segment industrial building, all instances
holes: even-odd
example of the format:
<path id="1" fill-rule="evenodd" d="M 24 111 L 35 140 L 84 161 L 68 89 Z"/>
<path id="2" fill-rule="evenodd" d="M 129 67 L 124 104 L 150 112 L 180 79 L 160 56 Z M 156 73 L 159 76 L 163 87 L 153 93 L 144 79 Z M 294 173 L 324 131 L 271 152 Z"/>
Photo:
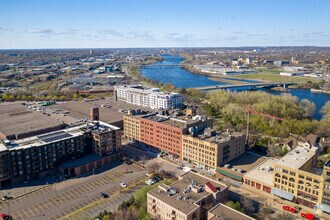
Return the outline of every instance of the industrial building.
<path id="1" fill-rule="evenodd" d="M 196 173 L 188 172 L 179 177 L 179 180 L 169 186 L 162 184 L 147 193 L 147 210 L 152 216 L 162 220 L 193 220 L 207 219 L 208 214 L 207 206 L 210 209 L 220 202 L 225 203 L 228 197 L 228 187 L 220 182 L 215 181 Z"/>
<path id="2" fill-rule="evenodd" d="M 53 175 L 60 172 L 59 167 L 64 164 L 92 154 L 96 156 L 94 160 L 104 159 L 98 163 L 103 163 L 94 167 L 94 164 L 89 165 L 88 169 L 84 169 L 87 173 L 90 169 L 98 168 L 106 162 L 110 163 L 120 159 L 121 145 L 121 132 L 119 128 L 99 121 L 95 121 L 92 123 L 84 124 L 57 131 L 18 140 L 12 140 L 4 139 L 0 145 L 0 186 L 22 181 L 27 181 L 41 177 Z M 71 167 L 67 165 L 66 169 L 61 170 L 62 175 L 68 177 L 81 174 L 83 172 L 75 173 L 76 166 Z M 85 162 L 80 165 L 86 165 Z"/>
<path id="3" fill-rule="evenodd" d="M 36 110 L 30 109 L 18 102 L 9 102 L 5 103 L 1 103 L 0 110 L 0 139 L 16 140 L 33 136 L 45 133 L 59 130 L 65 128 L 65 124 L 51 117 L 49 117 L 41 113 L 41 110 L 37 109 Z"/>
<path id="4" fill-rule="evenodd" d="M 165 109 L 165 110 L 169 109 L 182 108 L 184 100 L 182 96 L 178 93 L 172 93 L 160 92 L 160 88 L 154 88 L 146 89 L 139 85 L 126 85 L 124 86 L 115 86 L 114 97 L 115 95 L 115 100 L 123 101 L 132 104 L 140 106 L 149 107 L 153 109 Z"/>

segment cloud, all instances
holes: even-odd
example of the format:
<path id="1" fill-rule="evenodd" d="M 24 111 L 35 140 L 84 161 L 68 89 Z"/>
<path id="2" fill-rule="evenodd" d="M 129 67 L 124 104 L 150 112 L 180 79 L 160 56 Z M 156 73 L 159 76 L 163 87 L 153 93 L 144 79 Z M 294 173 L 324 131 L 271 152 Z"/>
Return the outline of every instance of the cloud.
<path id="1" fill-rule="evenodd" d="M 316 31 L 314 32 L 307 33 L 303 36 L 306 38 L 317 37 L 327 37 L 330 35 L 322 31 Z"/>
<path id="2" fill-rule="evenodd" d="M 0 31 L 12 31 L 13 29 L 12 28 L 8 28 L 0 27 Z"/>
<path id="3" fill-rule="evenodd" d="M 245 36 L 250 37 L 265 37 L 269 35 L 267 34 L 248 34 Z"/>
<path id="4" fill-rule="evenodd" d="M 171 33 L 167 33 L 165 36 L 166 39 L 170 40 L 181 41 L 185 41 L 190 40 L 195 37 L 191 34 L 187 33 L 181 33 L 173 32 Z"/>
<path id="5" fill-rule="evenodd" d="M 155 35 L 150 31 L 132 31 L 125 34 L 125 36 L 126 38 L 138 40 L 155 40 Z"/>
<path id="6" fill-rule="evenodd" d="M 242 31 L 235 31 L 231 33 L 237 34 L 241 34 L 245 32 Z"/>
<path id="7" fill-rule="evenodd" d="M 97 32 L 100 34 L 107 35 L 114 37 L 124 37 L 125 35 L 126 34 L 117 31 L 113 29 L 102 29 L 102 30 Z"/>
<path id="8" fill-rule="evenodd" d="M 35 29 L 30 29 L 26 30 L 26 32 L 31 33 L 47 34 L 51 34 L 55 33 L 52 29 L 48 28 L 33 28 Z"/>
<path id="9" fill-rule="evenodd" d="M 226 37 L 223 37 L 224 40 L 236 40 L 240 39 L 236 36 L 230 36 Z"/>

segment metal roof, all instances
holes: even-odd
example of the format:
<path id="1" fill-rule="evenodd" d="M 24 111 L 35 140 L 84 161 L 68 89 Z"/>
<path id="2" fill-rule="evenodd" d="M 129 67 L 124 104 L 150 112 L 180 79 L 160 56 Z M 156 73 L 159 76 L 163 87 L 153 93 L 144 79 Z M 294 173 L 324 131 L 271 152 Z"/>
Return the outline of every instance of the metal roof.
<path id="1" fill-rule="evenodd" d="M 290 201 L 292 201 L 294 197 L 294 195 L 285 191 L 281 190 L 277 188 L 272 188 L 271 193 L 275 195 Z"/>

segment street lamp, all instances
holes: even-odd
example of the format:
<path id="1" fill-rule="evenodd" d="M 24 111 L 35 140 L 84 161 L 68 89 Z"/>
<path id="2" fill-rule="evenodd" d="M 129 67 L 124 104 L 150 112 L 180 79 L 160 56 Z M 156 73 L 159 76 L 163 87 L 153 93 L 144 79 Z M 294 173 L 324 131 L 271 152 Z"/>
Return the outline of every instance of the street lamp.
<path id="1" fill-rule="evenodd" d="M 55 193 L 56 201 L 58 201 L 57 195 L 56 182 L 54 183 L 54 187 Z"/>

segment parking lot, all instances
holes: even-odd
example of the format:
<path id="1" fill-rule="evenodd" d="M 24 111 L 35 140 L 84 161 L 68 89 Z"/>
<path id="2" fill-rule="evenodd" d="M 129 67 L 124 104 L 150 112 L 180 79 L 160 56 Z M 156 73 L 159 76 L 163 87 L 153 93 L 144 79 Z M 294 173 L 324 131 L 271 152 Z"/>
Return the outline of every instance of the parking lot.
<path id="1" fill-rule="evenodd" d="M 84 207 L 89 206 L 92 210 L 90 213 L 88 209 L 84 210 L 90 216 L 94 216 L 100 211 L 109 206 L 117 207 L 121 200 L 127 199 L 126 193 L 120 193 L 123 192 L 128 192 L 131 190 L 135 190 L 139 187 L 136 183 L 144 181 L 146 179 L 145 175 L 147 171 L 135 165 L 121 165 L 105 172 L 81 178 L 77 178 L 56 184 L 51 185 L 35 192 L 16 199 L 9 200 L 4 204 L 0 205 L 1 211 L 11 215 L 15 219 L 59 219 L 69 215 Z M 100 198 L 100 192 L 107 194 L 109 198 Z M 119 183 L 122 181 L 129 185 L 124 189 Z M 132 173 L 125 173 L 126 170 L 132 171 Z"/>

